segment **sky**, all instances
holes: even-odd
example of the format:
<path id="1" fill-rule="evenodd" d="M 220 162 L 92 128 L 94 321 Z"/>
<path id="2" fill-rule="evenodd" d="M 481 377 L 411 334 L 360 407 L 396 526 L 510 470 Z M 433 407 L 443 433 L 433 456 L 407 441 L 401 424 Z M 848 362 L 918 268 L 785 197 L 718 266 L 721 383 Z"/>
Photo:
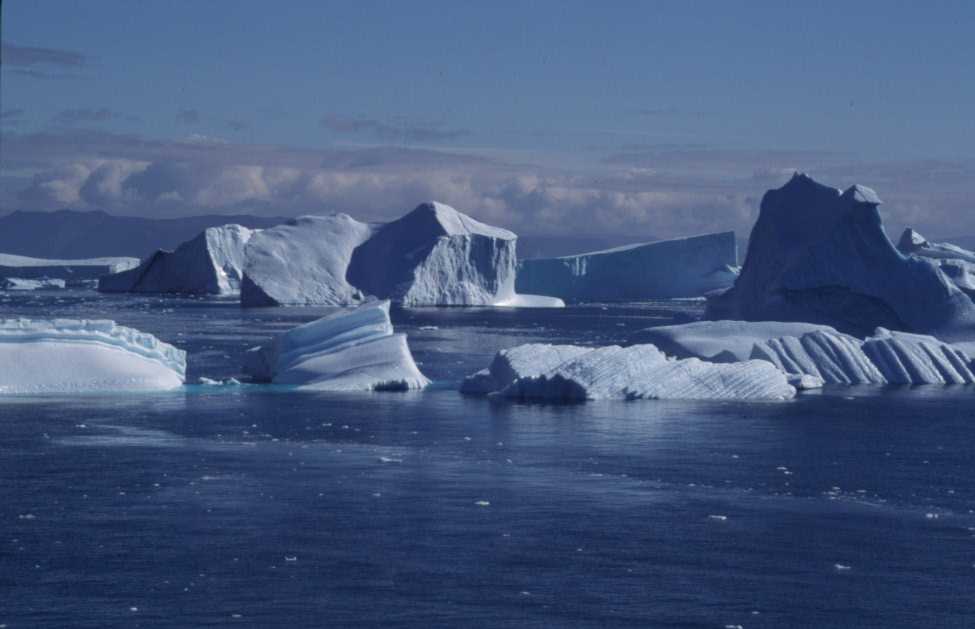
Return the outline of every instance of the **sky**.
<path id="1" fill-rule="evenodd" d="M 910 224 L 929 236 L 975 235 L 975 2 L 855 2 L 577 2 L 572 0 L 479 2 L 179 1 L 160 3 L 3 1 L 0 77 L 0 213 L 17 210 L 100 209 L 119 214 L 166 217 L 205 213 L 297 214 L 344 212 L 368 220 L 392 219 L 425 200 L 441 200 L 488 222 L 533 235 L 597 234 L 632 240 L 680 236 L 729 229 L 748 234 L 763 195 L 799 169 L 836 188 L 858 183 L 877 189 L 890 232 Z"/>

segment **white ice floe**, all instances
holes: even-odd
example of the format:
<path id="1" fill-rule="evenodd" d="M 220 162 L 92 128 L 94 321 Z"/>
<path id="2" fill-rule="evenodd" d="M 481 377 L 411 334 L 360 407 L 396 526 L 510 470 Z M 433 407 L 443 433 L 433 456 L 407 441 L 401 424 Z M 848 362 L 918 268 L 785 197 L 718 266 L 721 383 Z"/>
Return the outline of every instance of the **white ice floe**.
<path id="1" fill-rule="evenodd" d="M 653 345 L 638 345 L 627 347 L 609 346 L 592 349 L 534 344 L 523 349 L 513 348 L 497 356 L 486 373 L 481 371 L 465 381 L 463 388 L 466 393 L 482 393 L 495 384 L 502 386 L 494 392 L 512 399 L 563 402 L 603 399 L 789 399 L 795 395 L 795 388 L 789 385 L 785 374 L 770 363 L 758 360 L 724 364 L 710 363 L 694 358 L 679 360 L 669 358 Z"/>
<path id="2" fill-rule="evenodd" d="M 239 293 L 244 261 L 244 249 L 256 231 L 234 224 L 207 228 L 196 237 L 182 244 L 173 251 L 158 250 L 135 268 L 103 277 L 99 281 L 99 290 L 105 292 L 167 293 L 225 295 Z"/>
<path id="3" fill-rule="evenodd" d="M 14 277 L 6 278 L 0 277 L 0 290 L 17 291 L 28 291 L 43 290 L 62 289 L 66 288 L 66 283 L 65 279 L 51 278 L 27 279 Z"/>
<path id="4" fill-rule="evenodd" d="M 256 234 L 246 246 L 244 274 L 241 291 L 241 303 L 245 306 L 298 305 L 354 305 L 365 299 L 363 293 L 347 281 L 346 277 L 354 250 L 369 238 L 373 231 L 372 226 L 360 222 L 345 214 L 336 214 L 328 216 L 304 216 Z"/>
<path id="5" fill-rule="evenodd" d="M 733 231 L 685 238 L 629 245 L 606 250 L 553 258 L 526 259 L 519 263 L 516 288 L 520 292 L 554 295 L 570 302 L 613 301 L 698 297 L 712 291 L 731 287 L 737 276 L 737 247 Z"/>
<path id="6" fill-rule="evenodd" d="M 79 284 L 87 280 L 97 280 L 100 276 L 118 272 L 133 268 L 139 264 L 138 258 L 122 257 L 114 257 L 83 259 L 47 259 L 8 254 L 0 254 L 0 277 L 13 278 L 24 280 L 61 279 L 69 286 Z"/>
<path id="7" fill-rule="evenodd" d="M 877 195 L 871 189 L 856 185 L 842 191 L 820 184 L 805 175 L 797 174 L 780 189 L 768 191 L 762 200 L 760 215 L 752 231 L 747 256 L 734 287 L 709 301 L 706 316 L 710 319 L 801 321 L 828 324 L 842 331 L 864 336 L 877 327 L 929 333 L 975 327 L 975 304 L 932 260 L 904 255 L 895 248 L 884 231 Z"/>
<path id="8" fill-rule="evenodd" d="M 257 380 L 297 386 L 304 389 L 342 391 L 363 390 L 403 390 L 424 388 L 430 382 L 418 369 L 411 354 L 404 334 L 394 334 L 389 315 L 390 301 L 373 301 L 350 310 L 344 310 L 292 329 L 279 336 L 267 347 L 250 349 L 245 356 L 244 371 Z"/>
<path id="9" fill-rule="evenodd" d="M 109 320 L 79 320 L 57 319 L 50 320 L 0 319 L 0 393 L 25 393 L 167 389 L 180 387 L 185 380 L 186 358 L 185 352 L 159 340 L 153 335 L 119 325 Z"/>

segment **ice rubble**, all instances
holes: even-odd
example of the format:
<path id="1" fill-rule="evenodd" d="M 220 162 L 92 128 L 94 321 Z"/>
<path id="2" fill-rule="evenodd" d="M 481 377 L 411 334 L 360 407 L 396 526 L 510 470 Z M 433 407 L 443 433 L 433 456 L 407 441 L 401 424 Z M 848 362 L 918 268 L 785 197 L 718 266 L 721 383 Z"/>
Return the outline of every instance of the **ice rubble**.
<path id="1" fill-rule="evenodd" d="M 470 376 L 462 386 L 462 392 L 473 394 L 493 393 L 511 399 L 562 402 L 605 399 L 787 399 L 795 396 L 795 388 L 788 383 L 786 375 L 772 364 L 759 360 L 725 364 L 711 363 L 694 358 L 680 360 L 669 358 L 653 345 L 647 344 L 627 347 L 611 346 L 592 348 L 538 344 L 532 344 L 498 352 L 489 369 Z"/>
<path id="2" fill-rule="evenodd" d="M 99 281 L 99 290 L 105 292 L 171 293 L 226 295 L 239 293 L 244 257 L 244 248 L 255 232 L 241 225 L 231 224 L 206 229 L 194 238 L 182 244 L 173 251 L 158 250 L 135 268 L 103 277 Z"/>
<path id="3" fill-rule="evenodd" d="M 720 296 L 709 300 L 706 316 L 711 319 L 802 321 L 831 325 L 843 331 L 865 336 L 877 326 L 916 332 L 934 332 L 975 325 L 975 304 L 931 261 L 902 255 L 887 238 L 877 206 L 882 202 L 871 189 L 855 185 L 842 192 L 819 183 L 799 173 L 780 189 L 767 191 L 762 201 L 760 215 L 752 231 L 747 256 L 736 284 Z"/>
<path id="4" fill-rule="evenodd" d="M 975 253 L 949 243 L 933 243 L 926 240 L 921 234 L 910 228 L 906 228 L 898 243 L 898 249 L 904 254 L 932 260 L 949 279 L 961 290 L 971 297 L 975 299 Z"/>
<path id="5" fill-rule="evenodd" d="M 562 257 L 530 259 L 520 261 L 515 288 L 520 292 L 539 293 L 556 296 L 572 302 L 611 301 L 697 297 L 712 291 L 731 287 L 737 276 L 737 248 L 734 232 L 722 232 L 693 237 L 623 246 L 607 250 Z"/>
<path id="6" fill-rule="evenodd" d="M 244 372 L 256 380 L 291 385 L 304 389 L 338 391 L 371 390 L 403 390 L 424 388 L 430 382 L 419 370 L 411 354 L 404 334 L 394 334 L 389 314 L 390 301 L 371 301 L 354 309 L 341 311 L 292 329 L 276 338 L 270 345 L 250 349 L 245 356 Z"/>
<path id="7" fill-rule="evenodd" d="M 68 260 L 36 258 L 10 254 L 0 254 L 0 278 L 23 280 L 64 280 L 66 286 L 79 285 L 87 280 L 95 280 L 101 276 L 133 268 L 139 264 L 138 258 L 114 257 Z"/>
<path id="8" fill-rule="evenodd" d="M 373 227 L 358 221 L 346 214 L 335 214 L 328 216 L 303 216 L 259 233 L 252 238 L 245 251 L 246 262 L 241 292 L 241 304 L 246 306 L 299 305 L 353 305 L 365 299 L 363 293 L 347 281 L 346 276 L 353 251 L 373 234 Z"/>
<path id="9" fill-rule="evenodd" d="M 160 340 L 153 335 L 119 325 L 110 320 L 79 320 L 57 319 L 50 320 L 0 319 L 0 393 L 23 393 L 168 389 L 179 387 L 185 381 L 186 353 Z"/>

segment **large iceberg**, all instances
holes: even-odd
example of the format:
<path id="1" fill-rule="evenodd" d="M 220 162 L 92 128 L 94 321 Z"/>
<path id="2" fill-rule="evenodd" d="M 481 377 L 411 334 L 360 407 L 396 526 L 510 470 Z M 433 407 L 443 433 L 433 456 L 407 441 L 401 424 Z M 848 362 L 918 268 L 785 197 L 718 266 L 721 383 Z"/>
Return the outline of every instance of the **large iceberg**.
<path id="1" fill-rule="evenodd" d="M 69 260 L 36 258 L 10 254 L 0 254 L 0 278 L 8 278 L 22 280 L 63 280 L 67 286 L 84 284 L 86 281 L 95 280 L 104 275 L 121 272 L 136 267 L 139 263 L 138 258 L 120 257 L 113 257 Z"/>
<path id="2" fill-rule="evenodd" d="M 360 222 L 345 214 L 335 214 L 330 216 L 304 216 L 256 234 L 246 248 L 244 274 L 241 292 L 241 303 L 245 306 L 302 305 L 312 304 L 341 306 L 359 303 L 364 299 L 363 293 L 346 279 L 350 261 L 354 251 L 373 234 L 372 226 Z"/>
<path id="3" fill-rule="evenodd" d="M 5 319 L 0 321 L 0 393 L 25 393 L 169 389 L 181 386 L 185 380 L 186 358 L 185 352 L 159 340 L 153 335 L 119 325 L 109 320 L 56 320 Z"/>
<path id="4" fill-rule="evenodd" d="M 407 306 L 470 305 L 492 305 L 512 299 L 515 295 L 516 235 L 510 231 L 484 224 L 444 204 L 428 201 L 397 220 L 381 226 L 371 238 L 355 250 L 350 263 L 348 277 L 350 282 L 366 293 L 382 298 L 388 298 Z"/>
<path id="5" fill-rule="evenodd" d="M 279 336 L 268 346 L 250 349 L 245 356 L 244 372 L 256 380 L 297 386 L 302 389 L 337 391 L 365 391 L 421 389 L 430 381 L 420 372 L 411 354 L 404 334 L 394 334 L 389 314 L 390 301 L 370 302 L 353 309 L 341 311 L 295 328 Z"/>
<path id="6" fill-rule="evenodd" d="M 737 276 L 737 247 L 734 232 L 722 232 L 693 237 L 630 245 L 607 250 L 562 257 L 529 259 L 520 262 L 517 275 L 516 291 L 552 295 L 574 302 L 595 301 L 627 301 L 653 299 L 699 297 L 712 291 L 731 287 Z"/>
<path id="7" fill-rule="evenodd" d="M 244 248 L 255 232 L 240 225 L 231 224 L 223 226 L 207 228 L 196 237 L 182 244 L 173 251 L 158 250 L 135 268 L 103 277 L 99 281 L 98 290 L 105 292 L 168 293 L 226 295 L 239 293 L 244 259 Z"/>
<path id="8" fill-rule="evenodd" d="M 609 346 L 594 348 L 534 344 L 502 351 L 496 356 L 488 370 L 479 372 L 468 378 L 462 386 L 462 391 L 469 394 L 493 394 L 517 400 L 559 402 L 574 402 L 603 399 L 763 399 L 782 400 L 794 397 L 796 391 L 783 372 L 767 361 L 757 360 L 726 364 L 710 363 L 694 358 L 680 360 L 669 358 L 653 345 L 647 344 L 627 347 Z"/>
<path id="9" fill-rule="evenodd" d="M 881 202 L 872 189 L 854 185 L 844 192 L 818 183 L 807 176 L 798 173 L 780 189 L 767 191 L 762 201 L 760 215 L 752 231 L 747 255 L 739 277 L 732 288 L 708 302 L 706 317 L 710 319 L 801 321 L 826 324 L 857 335 L 867 335 L 877 326 L 916 332 L 938 332 L 975 325 L 975 303 L 931 261 L 902 255 L 890 241 L 884 231 L 878 207 Z"/>
<path id="10" fill-rule="evenodd" d="M 904 254 L 932 260 L 940 269 L 956 286 L 970 297 L 975 299 L 975 253 L 949 243 L 933 243 L 926 240 L 921 234 L 910 228 L 906 228 L 898 243 L 898 249 Z"/>

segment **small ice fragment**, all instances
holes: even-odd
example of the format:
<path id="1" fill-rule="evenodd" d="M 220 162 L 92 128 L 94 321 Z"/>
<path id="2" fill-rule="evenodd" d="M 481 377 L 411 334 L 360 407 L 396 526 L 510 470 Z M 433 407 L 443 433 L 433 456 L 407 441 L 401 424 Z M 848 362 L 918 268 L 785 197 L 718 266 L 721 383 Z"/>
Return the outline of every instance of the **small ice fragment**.
<path id="1" fill-rule="evenodd" d="M 139 607 L 133 606 L 129 608 L 130 613 L 131 612 L 137 612 Z"/>
<path id="2" fill-rule="evenodd" d="M 490 502 L 485 500 L 479 500 L 475 502 L 475 505 L 482 507 L 485 507 L 490 506 Z"/>
<path id="3" fill-rule="evenodd" d="M 708 516 L 709 519 L 720 521 L 726 521 L 727 519 L 727 515 L 713 514 Z"/>
<path id="4" fill-rule="evenodd" d="M 286 562 L 296 562 L 297 560 L 297 556 L 285 556 L 284 558 Z"/>
<path id="5" fill-rule="evenodd" d="M 834 566 L 835 570 L 840 571 L 847 571 L 851 570 L 851 566 L 838 563 L 837 562 Z"/>
<path id="6" fill-rule="evenodd" d="M 384 456 L 381 456 L 377 459 L 382 463 L 402 463 L 402 459 L 393 458 Z"/>

